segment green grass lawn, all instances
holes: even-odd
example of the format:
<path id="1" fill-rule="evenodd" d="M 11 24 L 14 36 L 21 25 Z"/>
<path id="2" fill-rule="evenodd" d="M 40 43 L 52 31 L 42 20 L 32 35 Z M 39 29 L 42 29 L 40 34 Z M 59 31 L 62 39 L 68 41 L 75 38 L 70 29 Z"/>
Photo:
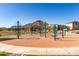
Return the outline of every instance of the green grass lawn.
<path id="1" fill-rule="evenodd" d="M 0 56 L 9 56 L 10 54 L 11 53 L 4 52 L 0 52 Z"/>
<path id="2" fill-rule="evenodd" d="M 0 52 L 0 56 L 79 56 L 79 54 L 60 54 L 62 55 L 54 54 L 14 54 L 6 52 Z"/>

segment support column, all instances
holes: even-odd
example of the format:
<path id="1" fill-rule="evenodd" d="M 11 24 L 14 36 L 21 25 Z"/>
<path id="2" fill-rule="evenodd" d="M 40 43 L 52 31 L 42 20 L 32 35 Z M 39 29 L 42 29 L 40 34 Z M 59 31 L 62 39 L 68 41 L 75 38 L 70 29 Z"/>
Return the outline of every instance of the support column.
<path id="1" fill-rule="evenodd" d="M 62 25 L 62 38 L 64 38 L 64 25 Z"/>
<path id="2" fill-rule="evenodd" d="M 56 23 L 54 26 L 54 40 L 56 40 L 57 32 L 56 27 Z"/>
<path id="3" fill-rule="evenodd" d="M 46 21 L 45 23 L 45 39 L 46 37 Z"/>
<path id="4" fill-rule="evenodd" d="M 21 27 L 19 23 L 19 21 L 17 21 L 17 25 L 16 28 L 17 34 L 16 32 L 17 35 L 18 40 L 20 36 L 20 31 Z"/>

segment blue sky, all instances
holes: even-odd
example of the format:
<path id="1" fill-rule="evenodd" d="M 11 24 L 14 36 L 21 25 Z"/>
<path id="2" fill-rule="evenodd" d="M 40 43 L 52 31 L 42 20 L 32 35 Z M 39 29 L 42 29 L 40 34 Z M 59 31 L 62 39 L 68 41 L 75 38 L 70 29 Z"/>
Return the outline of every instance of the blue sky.
<path id="1" fill-rule="evenodd" d="M 33 22 L 33 21 L 40 20 L 46 21 L 51 24 L 64 24 L 68 22 L 76 20 L 79 21 L 79 4 L 72 4 L 74 3 L 70 4 L 66 3 L 67 4 L 62 3 L 64 4 L 60 3 L 59 4 L 57 3 L 58 4 L 54 3 L 38 3 L 40 4 L 36 3 L 38 4 L 34 3 L 36 4 L 32 3 L 16 3 L 18 4 L 12 3 L 14 4 L 10 3 L 11 4 L 6 3 L 8 4 L 0 4 L 0 27 L 9 27 L 15 25 L 16 25 L 16 21 L 19 20 L 22 25 Z"/>

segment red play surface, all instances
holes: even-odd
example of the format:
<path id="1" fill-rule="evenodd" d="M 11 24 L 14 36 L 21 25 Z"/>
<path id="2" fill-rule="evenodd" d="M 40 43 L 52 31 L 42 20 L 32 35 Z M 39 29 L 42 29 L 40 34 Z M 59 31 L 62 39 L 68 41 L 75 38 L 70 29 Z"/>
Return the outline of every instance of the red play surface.
<path id="1" fill-rule="evenodd" d="M 11 40 L 1 41 L 1 42 L 12 45 L 20 46 L 33 47 L 74 47 L 79 46 L 79 42 L 78 38 L 64 38 L 63 40 L 59 39 L 58 38 L 55 42 L 53 38 L 42 38 L 40 39 L 15 39 Z"/>

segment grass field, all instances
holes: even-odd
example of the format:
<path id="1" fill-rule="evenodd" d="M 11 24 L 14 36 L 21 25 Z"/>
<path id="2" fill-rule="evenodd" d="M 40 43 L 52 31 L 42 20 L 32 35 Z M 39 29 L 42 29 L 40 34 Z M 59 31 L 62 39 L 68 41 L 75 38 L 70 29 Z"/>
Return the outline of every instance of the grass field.
<path id="1" fill-rule="evenodd" d="M 16 33 L 17 32 L 9 31 L 0 31 L 0 36 L 12 35 L 15 35 Z"/>
<path id="2" fill-rule="evenodd" d="M 16 35 L 17 31 L 9 31 L 3 30 L 5 31 L 0 31 L 0 36 L 4 36 L 11 35 Z M 21 30 L 20 33 L 21 34 L 32 34 L 29 32 Z M 33 33 L 35 34 L 34 31 Z"/>

